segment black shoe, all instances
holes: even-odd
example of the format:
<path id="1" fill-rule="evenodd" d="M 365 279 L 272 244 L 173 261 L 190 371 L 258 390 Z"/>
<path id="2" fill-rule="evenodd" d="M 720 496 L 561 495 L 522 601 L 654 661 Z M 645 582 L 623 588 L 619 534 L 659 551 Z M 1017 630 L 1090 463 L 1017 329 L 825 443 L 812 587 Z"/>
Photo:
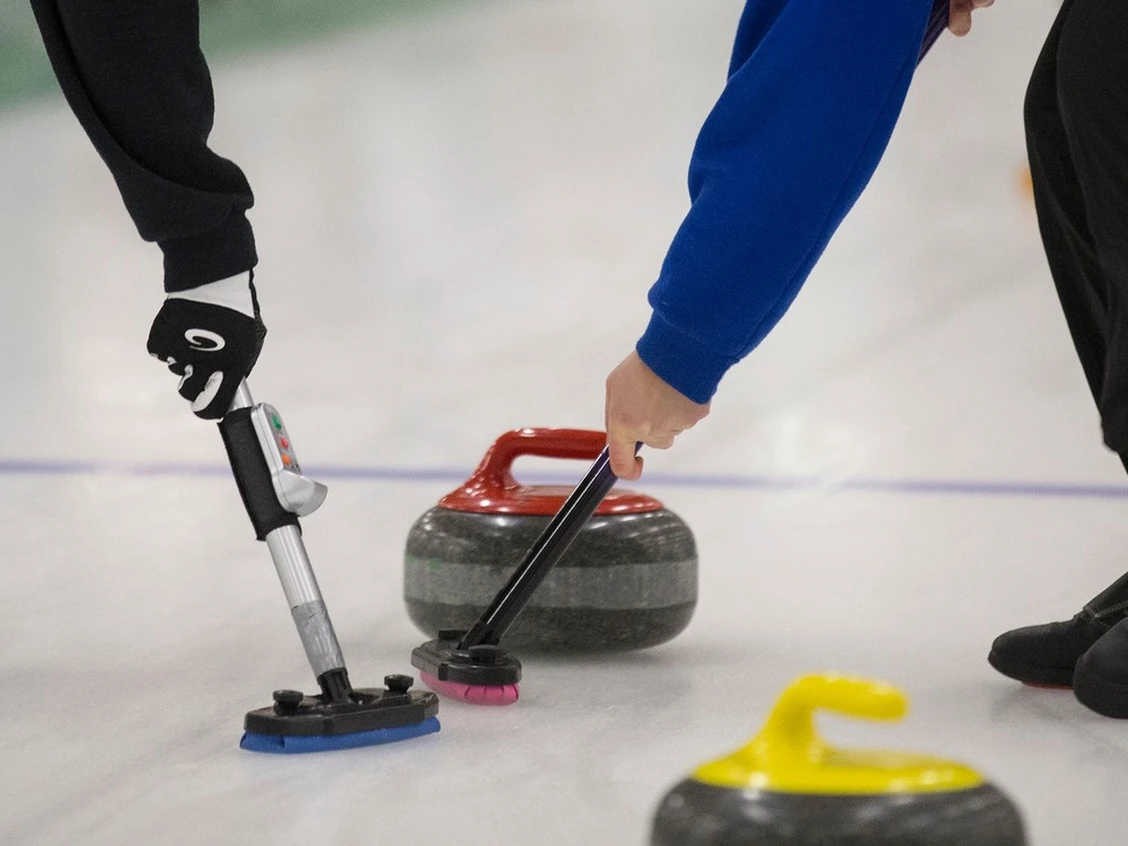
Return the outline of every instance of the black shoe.
<path id="1" fill-rule="evenodd" d="M 1093 619 L 1083 611 L 1068 622 L 1059 622 L 1025 627 L 1006 632 L 995 639 L 988 657 L 989 663 L 1002 674 L 1027 684 L 1069 687 L 1073 685 L 1074 669 L 1079 658 L 1108 631 L 1109 627 Z"/>
<path id="2" fill-rule="evenodd" d="M 1020 628 L 1004 633 L 995 639 L 987 661 L 996 669 L 1007 676 L 1028 684 L 1070 687 L 1074 682 L 1074 669 L 1079 659 L 1111 629 L 1128 615 L 1128 573 L 1088 603 L 1072 620 Z"/>
<path id="3" fill-rule="evenodd" d="M 1123 620 L 1107 631 L 1081 658 L 1076 665 L 1073 688 L 1077 699 L 1094 711 L 1108 717 L 1128 719 L 1128 620 Z"/>

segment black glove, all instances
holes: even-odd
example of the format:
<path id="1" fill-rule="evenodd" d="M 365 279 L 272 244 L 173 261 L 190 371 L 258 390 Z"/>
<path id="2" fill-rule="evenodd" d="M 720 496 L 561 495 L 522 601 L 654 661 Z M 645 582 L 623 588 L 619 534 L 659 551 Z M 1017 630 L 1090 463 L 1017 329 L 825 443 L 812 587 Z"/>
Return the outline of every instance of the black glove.
<path id="1" fill-rule="evenodd" d="M 192 411 L 201 418 L 218 419 L 228 411 L 240 382 L 254 367 L 265 339 L 266 328 L 261 319 L 253 283 L 245 273 L 239 280 L 224 280 L 172 295 L 166 300 L 152 324 L 147 345 L 149 353 L 167 364 L 171 372 L 182 377 L 179 387 L 179 394 L 192 403 Z"/>

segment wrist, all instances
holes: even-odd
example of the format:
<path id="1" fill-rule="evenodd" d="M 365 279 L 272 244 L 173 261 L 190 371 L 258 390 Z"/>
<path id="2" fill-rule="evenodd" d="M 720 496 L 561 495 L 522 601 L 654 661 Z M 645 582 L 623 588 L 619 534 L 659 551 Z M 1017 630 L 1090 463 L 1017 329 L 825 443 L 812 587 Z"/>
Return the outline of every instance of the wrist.
<path id="1" fill-rule="evenodd" d="M 224 307 L 241 313 L 251 318 L 256 317 L 251 290 L 251 271 L 244 271 L 234 276 L 188 289 L 168 294 L 167 299 L 184 299 Z"/>

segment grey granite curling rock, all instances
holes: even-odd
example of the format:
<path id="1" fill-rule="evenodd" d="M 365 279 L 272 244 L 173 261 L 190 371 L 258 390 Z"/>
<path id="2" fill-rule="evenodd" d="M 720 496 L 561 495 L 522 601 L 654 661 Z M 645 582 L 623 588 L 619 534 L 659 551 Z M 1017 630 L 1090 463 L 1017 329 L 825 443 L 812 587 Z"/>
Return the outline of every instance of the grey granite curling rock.
<path id="1" fill-rule="evenodd" d="M 507 649 L 584 652 L 633 650 L 652 646 L 671 640 L 689 624 L 697 601 L 697 556 L 693 535 L 684 521 L 651 497 L 614 488 L 604 500 L 503 639 Z M 408 535 L 405 552 L 404 596 L 411 620 L 432 638 L 443 629 L 468 629 L 491 602 L 570 492 L 567 487 L 518 484 L 511 473 L 512 462 L 520 455 L 595 460 L 604 446 L 605 434 L 595 431 L 563 429 L 523 429 L 503 434 L 488 451 L 472 477 L 417 520 Z"/>
<path id="2" fill-rule="evenodd" d="M 814 707 L 829 707 L 845 713 L 881 719 L 897 719 L 907 706 L 903 694 L 887 685 L 825 674 L 800 678 L 784 692 L 760 734 L 749 745 L 731 755 L 702 766 L 666 794 L 654 815 L 650 846 L 946 846 L 1025 846 L 1024 825 L 1016 806 L 1004 792 L 961 763 L 908 753 L 843 750 L 828 746 L 815 733 L 811 715 Z"/>
<path id="3" fill-rule="evenodd" d="M 761 791 L 747 792 L 708 785 L 693 779 L 686 779 L 666 796 L 654 822 L 651 846 L 888 846 L 1022 846 L 1026 842 L 1015 806 L 1002 791 L 988 782 L 966 790 L 888 795 L 816 795 Z"/>

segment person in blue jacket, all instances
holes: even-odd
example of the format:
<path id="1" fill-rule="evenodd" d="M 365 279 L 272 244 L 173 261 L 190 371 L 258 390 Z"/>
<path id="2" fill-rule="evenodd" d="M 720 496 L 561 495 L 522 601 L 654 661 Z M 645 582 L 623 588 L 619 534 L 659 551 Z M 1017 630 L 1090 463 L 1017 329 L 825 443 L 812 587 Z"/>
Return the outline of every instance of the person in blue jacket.
<path id="1" fill-rule="evenodd" d="M 673 241 L 649 297 L 653 316 L 633 351 L 607 377 L 605 414 L 612 468 L 623 479 L 637 479 L 643 469 L 634 444 L 668 449 L 678 435 L 704 418 L 723 374 L 752 350 L 776 325 L 875 169 L 892 131 L 911 79 L 929 5 L 925 0 L 761 0 L 747 3 L 738 30 L 727 85 L 701 131 L 690 164 L 691 207 Z M 1073 342 L 1101 416 L 1104 440 L 1128 469 L 1128 82 L 1128 7 L 1120 0 L 1065 0 L 1031 77 L 1024 106 L 1027 143 L 1042 241 Z M 995 639 L 988 661 L 1002 673 L 1026 683 L 1072 686 L 1080 702 L 1105 715 L 1128 719 L 1128 578 L 1125 574 L 1068 621 L 1015 629 Z M 988 0 L 952 4 L 953 31 L 967 32 L 972 8 L 990 5 Z"/>
<path id="2" fill-rule="evenodd" d="M 607 378 L 605 419 L 613 471 L 622 479 L 637 479 L 644 461 L 634 453 L 637 441 L 660 450 L 708 414 L 710 402 L 725 372 L 748 354 L 765 338 L 787 310 L 835 231 L 869 181 L 889 141 L 914 74 L 932 0 L 748 0 L 739 23 L 725 87 L 699 133 L 689 168 L 690 209 L 674 238 L 648 297 L 653 315 L 635 348 Z M 970 31 L 972 9 L 991 5 L 994 0 L 952 0 L 949 29 L 960 36 Z"/>

